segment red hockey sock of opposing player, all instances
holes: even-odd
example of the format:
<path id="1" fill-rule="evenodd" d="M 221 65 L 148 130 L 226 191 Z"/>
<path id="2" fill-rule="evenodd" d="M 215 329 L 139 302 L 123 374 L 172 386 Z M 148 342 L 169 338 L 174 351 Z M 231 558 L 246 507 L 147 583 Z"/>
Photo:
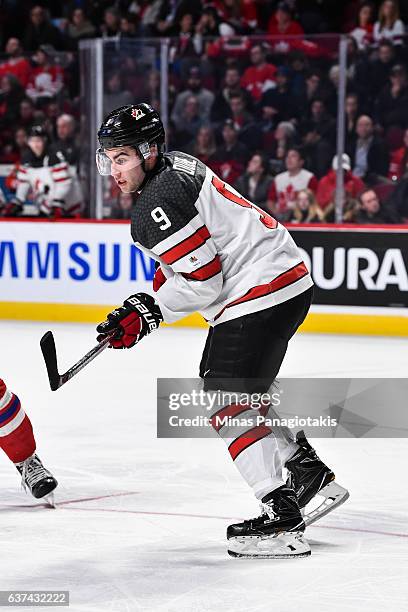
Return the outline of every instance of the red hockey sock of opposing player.
<path id="1" fill-rule="evenodd" d="M 0 446 L 12 462 L 16 463 L 24 461 L 29 457 L 34 454 L 36 447 L 32 426 L 30 421 L 21 406 L 20 401 L 15 394 L 8 390 L 3 380 L 0 378 Z"/>

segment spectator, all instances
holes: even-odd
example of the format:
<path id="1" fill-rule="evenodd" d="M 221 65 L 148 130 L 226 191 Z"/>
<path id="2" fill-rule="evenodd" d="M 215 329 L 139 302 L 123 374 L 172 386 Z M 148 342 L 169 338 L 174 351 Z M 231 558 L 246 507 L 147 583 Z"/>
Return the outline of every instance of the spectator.
<path id="1" fill-rule="evenodd" d="M 75 42 L 75 48 L 77 45 L 79 40 L 95 37 L 96 33 L 96 28 L 92 23 L 86 16 L 83 8 L 79 7 L 73 10 L 67 27 L 66 33 L 71 40 Z"/>
<path id="2" fill-rule="evenodd" d="M 44 8 L 36 4 L 30 11 L 30 19 L 29 23 L 26 27 L 24 37 L 24 48 L 29 51 L 33 51 L 37 49 L 42 45 L 49 45 L 57 49 L 63 49 L 62 37 L 60 31 L 50 22 L 47 14 Z"/>
<path id="3" fill-rule="evenodd" d="M 28 98 L 23 98 L 20 103 L 19 106 L 18 116 L 17 120 L 18 126 L 24 128 L 28 133 L 34 125 L 40 123 L 44 117 L 43 113 L 36 112 L 34 104 L 32 100 Z M 40 117 L 37 117 L 39 113 Z"/>
<path id="4" fill-rule="evenodd" d="M 223 30 L 219 15 L 215 7 L 210 5 L 211 6 L 204 7 L 202 14 L 195 27 L 196 36 L 203 37 L 210 37 L 215 38 L 223 35 L 222 30 Z"/>
<path id="5" fill-rule="evenodd" d="M 303 135 L 302 141 L 304 146 L 304 151 L 310 166 L 318 178 L 324 176 L 329 169 L 331 160 L 333 156 L 334 143 L 335 123 L 334 119 L 328 114 L 323 100 L 316 99 L 312 102 L 308 119 L 301 123 L 300 130 Z"/>
<path id="6" fill-rule="evenodd" d="M 362 96 L 366 96 L 368 90 L 368 86 L 366 82 L 366 77 L 368 69 L 368 61 L 365 53 L 360 52 L 357 44 L 354 38 L 348 35 L 347 40 L 347 80 L 350 89 L 354 92 L 356 92 Z M 336 94 L 338 90 L 338 82 L 336 78 Z M 339 66 L 338 68 L 338 74 L 340 73 Z M 336 111 L 337 109 L 337 99 L 336 101 Z"/>
<path id="7" fill-rule="evenodd" d="M 294 206 L 289 222 L 292 223 L 319 223 L 325 221 L 324 213 L 317 202 L 315 194 L 309 189 L 302 189 L 297 193 Z"/>
<path id="8" fill-rule="evenodd" d="M 236 180 L 243 170 L 249 158 L 249 152 L 246 146 L 239 142 L 238 137 L 238 132 L 232 120 L 230 119 L 225 121 L 222 131 L 222 142 L 221 146 L 217 148 L 215 155 L 216 171 L 220 175 L 222 179 L 234 185 Z"/>
<path id="9" fill-rule="evenodd" d="M 131 193 L 120 192 L 117 197 L 116 205 L 111 207 L 111 213 L 110 217 L 113 219 L 129 220 L 131 217 L 132 208 L 135 200 L 135 195 Z"/>
<path id="10" fill-rule="evenodd" d="M 42 46 L 37 49 L 36 54 L 32 57 L 37 67 L 34 67 L 31 75 L 30 82 L 26 90 L 26 94 L 33 100 L 35 104 L 40 106 L 54 98 L 62 89 L 63 85 L 63 71 L 61 67 L 54 64 L 51 59 L 49 52 L 49 47 Z"/>
<path id="11" fill-rule="evenodd" d="M 397 0 L 384 0 L 380 7 L 378 15 L 378 20 L 374 25 L 373 37 L 375 42 L 379 42 L 385 39 L 392 41 L 396 45 L 401 45 L 405 31 L 404 23 L 399 18 L 399 8 Z"/>
<path id="12" fill-rule="evenodd" d="M 371 45 L 373 38 L 374 5 L 370 2 L 364 2 L 359 9 L 356 27 L 349 33 L 355 40 L 360 50 L 363 51 L 367 49 Z"/>
<path id="13" fill-rule="evenodd" d="M 103 37 L 105 38 L 117 36 L 119 34 L 120 24 L 120 17 L 119 13 L 115 7 L 111 6 L 105 10 L 104 14 L 104 18 L 103 22 L 101 26 L 101 32 Z"/>
<path id="14" fill-rule="evenodd" d="M 23 87 L 27 87 L 31 71 L 31 67 L 29 62 L 23 55 L 23 50 L 19 39 L 15 38 L 9 38 L 6 44 L 5 52 L 8 57 L 7 61 L 3 62 L 0 66 L 0 78 L 7 74 L 11 74 L 15 76 Z"/>
<path id="15" fill-rule="evenodd" d="M 274 176 L 285 171 L 285 161 L 287 153 L 290 149 L 294 147 L 296 140 L 296 128 L 291 122 L 280 122 L 277 127 L 274 134 L 274 138 L 270 152 L 270 167 Z"/>
<path id="16" fill-rule="evenodd" d="M 289 54 L 288 63 L 291 80 L 291 91 L 297 100 L 303 93 L 304 95 L 306 84 L 306 78 L 308 66 L 307 57 L 306 59 L 305 53 L 299 50 L 294 50 Z"/>
<path id="17" fill-rule="evenodd" d="M 269 119 L 273 118 L 277 121 L 281 121 L 294 119 L 298 110 L 293 102 L 293 96 L 290 91 L 289 71 L 286 67 L 282 66 L 277 69 L 276 76 L 276 87 L 267 90 L 262 96 L 260 103 L 264 116 L 266 115 Z"/>
<path id="18" fill-rule="evenodd" d="M 366 188 L 360 195 L 358 200 L 359 205 L 355 219 L 356 223 L 361 224 L 386 224 L 395 222 L 390 214 L 381 203 L 374 189 Z"/>
<path id="19" fill-rule="evenodd" d="M 251 158 L 248 163 L 246 172 L 235 182 L 235 187 L 243 196 L 263 209 L 267 211 L 267 200 L 268 194 L 272 180 L 268 173 L 267 161 L 261 153 L 255 153 Z"/>
<path id="20" fill-rule="evenodd" d="M 137 27 L 137 23 L 135 19 L 129 12 L 128 14 L 122 15 L 120 19 L 120 30 L 119 34 L 121 38 L 134 38 L 138 35 Z"/>
<path id="21" fill-rule="evenodd" d="M 13 74 L 9 74 L 3 76 L 0 80 L 0 127 L 8 129 L 13 126 L 18 116 L 18 111 L 20 103 L 24 96 L 24 91 L 18 79 Z"/>
<path id="22" fill-rule="evenodd" d="M 73 166 L 77 166 L 79 162 L 79 149 L 76 142 L 76 123 L 74 117 L 68 114 L 63 114 L 58 117 L 56 122 L 57 140 L 55 144 L 56 148 L 62 152 L 69 165 Z"/>
<path id="23" fill-rule="evenodd" d="M 379 95 L 376 105 L 376 114 L 377 122 L 381 124 L 387 129 L 396 126 L 402 129 L 407 125 L 408 91 L 408 84 L 406 71 L 403 65 L 396 65 L 391 69 L 390 78 L 390 82 Z"/>
<path id="24" fill-rule="evenodd" d="M 196 62 L 201 50 L 201 38 L 195 35 L 193 14 L 187 12 L 181 16 L 177 27 L 174 33 L 177 36 L 173 39 L 173 43 L 169 51 L 169 59 L 170 63 L 181 60 L 181 69 L 182 71 L 184 66 L 191 67 L 192 60 Z"/>
<path id="25" fill-rule="evenodd" d="M 305 82 L 305 89 L 301 94 L 299 98 L 300 102 L 298 112 L 298 114 L 301 118 L 303 114 L 305 106 L 309 106 L 312 101 L 316 99 L 321 99 L 327 101 L 328 93 L 325 87 L 323 86 L 320 72 L 315 70 L 311 70 L 307 75 Z"/>
<path id="26" fill-rule="evenodd" d="M 23 128 L 17 128 L 14 134 L 13 140 L 5 145 L 2 149 L 0 155 L 0 159 L 1 163 L 6 164 L 18 164 L 21 160 L 22 155 L 26 149 L 27 145 L 27 131 Z M 6 187 L 10 189 L 10 179 L 8 182 L 6 178 Z"/>
<path id="27" fill-rule="evenodd" d="M 200 69 L 196 66 L 190 68 L 189 75 L 186 85 L 186 89 L 177 95 L 172 113 L 171 118 L 177 129 L 181 125 L 182 127 L 186 101 L 189 97 L 193 96 L 197 98 L 200 116 L 204 123 L 208 122 L 212 105 L 214 101 L 214 93 L 203 87 Z"/>
<path id="28" fill-rule="evenodd" d="M 183 120 L 181 123 L 176 126 L 175 140 L 178 148 L 183 148 L 190 144 L 193 139 L 195 139 L 199 130 L 205 123 L 200 115 L 199 104 L 197 97 L 191 94 L 185 101 Z"/>
<path id="29" fill-rule="evenodd" d="M 221 123 L 227 119 L 232 117 L 230 102 L 231 95 L 242 94 L 245 100 L 247 109 L 251 102 L 251 98 L 247 91 L 241 88 L 240 81 L 240 73 L 237 67 L 232 66 L 225 69 L 224 86 L 215 97 L 211 110 L 211 121 L 217 123 Z"/>
<path id="30" fill-rule="evenodd" d="M 22 157 L 27 149 L 28 143 L 28 133 L 26 129 L 22 127 L 16 129 L 14 138 L 15 148 L 17 155 L 15 163 L 19 163 L 21 161 Z"/>
<path id="31" fill-rule="evenodd" d="M 353 141 L 356 137 L 356 125 L 358 116 L 362 113 L 359 112 L 359 100 L 357 94 L 351 93 L 346 96 L 345 104 L 346 126 L 346 142 Z"/>
<path id="32" fill-rule="evenodd" d="M 224 26 L 228 26 L 232 32 L 225 33 L 223 32 L 222 36 L 230 35 L 234 33 L 247 33 L 257 28 L 258 23 L 257 4 L 256 0 L 215 0 L 214 4 L 219 14 Z"/>
<path id="33" fill-rule="evenodd" d="M 196 139 L 194 143 L 189 152 L 204 163 L 211 166 L 212 161 L 214 161 L 214 157 L 216 152 L 216 148 L 214 132 L 210 126 L 202 126 L 197 133 Z"/>
<path id="34" fill-rule="evenodd" d="M 277 9 L 270 19 L 268 25 L 268 33 L 273 36 L 287 36 L 300 35 L 304 33 L 302 26 L 297 22 L 293 20 L 291 10 L 287 3 L 281 2 L 277 5 Z"/>
<path id="35" fill-rule="evenodd" d="M 330 204 L 334 205 L 335 200 L 336 184 L 338 165 L 337 155 L 333 157 L 332 165 L 332 169 L 323 177 L 319 181 L 316 197 L 319 205 L 322 209 L 326 209 Z M 349 156 L 347 154 L 343 154 L 342 161 L 342 165 L 344 172 L 344 190 L 348 197 L 356 199 L 358 195 L 365 187 L 365 186 L 362 180 L 351 172 L 351 164 Z"/>
<path id="36" fill-rule="evenodd" d="M 371 117 L 363 115 L 358 118 L 356 127 L 357 139 L 349 145 L 347 152 L 351 159 L 351 165 L 353 169 L 353 174 L 359 177 L 368 185 L 372 185 L 378 182 L 387 176 L 389 165 L 389 154 L 388 149 L 384 140 L 374 134 L 374 126 Z"/>
<path id="37" fill-rule="evenodd" d="M 292 148 L 287 153 L 285 162 L 287 170 L 275 177 L 271 185 L 268 195 L 267 207 L 278 221 L 286 221 L 291 217 L 294 206 L 297 193 L 302 189 L 311 189 L 315 194 L 318 184 L 316 177 L 310 172 L 304 169 L 304 157 L 300 150 Z"/>
<path id="38" fill-rule="evenodd" d="M 256 103 L 261 99 L 263 93 L 275 85 L 275 78 L 277 70 L 275 65 L 266 62 L 266 53 L 262 45 L 257 43 L 250 49 L 250 60 L 252 65 L 245 70 L 241 80 L 241 86 L 249 92 Z"/>
<path id="39" fill-rule="evenodd" d="M 408 176 L 406 173 L 398 183 L 388 199 L 387 205 L 388 211 L 390 211 L 394 222 L 398 223 L 400 222 L 408 224 Z"/>
<path id="40" fill-rule="evenodd" d="M 133 95 L 124 87 L 122 75 L 120 72 L 116 71 L 107 75 L 104 98 L 104 114 L 108 113 L 114 109 L 131 103 L 133 102 Z"/>
<path id="41" fill-rule="evenodd" d="M 388 83 L 390 72 L 392 68 L 396 63 L 396 56 L 395 49 L 391 41 L 385 40 L 380 45 L 378 51 L 378 58 L 374 60 L 369 64 L 368 79 L 368 87 L 371 94 L 375 97 L 381 92 Z"/>
<path id="42" fill-rule="evenodd" d="M 253 117 L 246 108 L 244 96 L 241 93 L 230 95 L 231 118 L 239 134 L 239 139 L 248 149 L 253 150 L 259 147 L 261 138 L 260 132 L 254 121 Z"/>
<path id="43" fill-rule="evenodd" d="M 407 171 L 408 155 L 408 129 L 406 129 L 404 133 L 403 142 L 403 146 L 396 150 L 391 153 L 391 157 L 389 169 L 388 178 L 394 181 L 399 181 Z"/>

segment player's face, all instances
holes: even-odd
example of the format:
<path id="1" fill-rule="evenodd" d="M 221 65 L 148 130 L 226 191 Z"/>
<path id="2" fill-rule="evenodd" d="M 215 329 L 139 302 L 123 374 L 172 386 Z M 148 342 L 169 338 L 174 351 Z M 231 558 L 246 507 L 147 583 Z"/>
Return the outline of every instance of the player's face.
<path id="1" fill-rule="evenodd" d="M 140 162 L 140 160 L 135 149 L 131 147 L 122 147 L 104 151 L 111 161 L 111 174 L 116 183 L 123 193 L 133 193 L 140 187 L 145 177 L 145 173 Z"/>
<path id="2" fill-rule="evenodd" d="M 44 139 L 38 136 L 33 136 L 28 140 L 28 144 L 30 148 L 36 156 L 40 157 L 43 153 L 45 148 L 45 144 Z"/>

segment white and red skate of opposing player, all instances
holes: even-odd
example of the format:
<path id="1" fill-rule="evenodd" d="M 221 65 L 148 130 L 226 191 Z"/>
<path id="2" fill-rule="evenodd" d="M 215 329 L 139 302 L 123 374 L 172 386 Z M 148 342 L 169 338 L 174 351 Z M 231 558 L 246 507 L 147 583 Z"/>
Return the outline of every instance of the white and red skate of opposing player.
<path id="1" fill-rule="evenodd" d="M 50 504 L 54 505 L 52 493 L 57 486 L 57 481 L 53 476 L 43 465 L 36 453 L 36 445 L 32 426 L 30 420 L 22 408 L 19 398 L 5 386 L 4 380 L 0 379 L 0 446 L 19 471 L 24 489 L 29 491 L 36 498 L 46 498 Z"/>

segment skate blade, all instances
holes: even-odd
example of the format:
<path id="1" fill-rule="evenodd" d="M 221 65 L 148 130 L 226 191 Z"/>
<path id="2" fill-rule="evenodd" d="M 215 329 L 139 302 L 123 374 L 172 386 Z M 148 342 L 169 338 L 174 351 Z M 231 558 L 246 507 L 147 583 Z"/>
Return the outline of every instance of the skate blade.
<path id="1" fill-rule="evenodd" d="M 294 558 L 305 557 L 311 555 L 311 550 L 309 545 L 303 538 L 303 532 L 294 533 L 284 532 L 274 536 L 257 537 L 255 536 L 231 538 L 228 542 L 229 548 L 227 552 L 231 557 L 240 558 L 256 558 L 271 559 Z"/>
<path id="2" fill-rule="evenodd" d="M 349 497 L 349 492 L 343 487 L 339 485 L 334 481 L 332 481 L 317 493 L 314 499 L 321 495 L 324 499 L 321 504 L 312 510 L 308 511 L 304 511 L 304 521 L 306 526 L 309 526 L 343 504 Z"/>
<path id="3" fill-rule="evenodd" d="M 55 509 L 57 508 L 54 495 L 54 493 L 52 492 L 42 498 L 43 502 L 49 507 Z"/>

